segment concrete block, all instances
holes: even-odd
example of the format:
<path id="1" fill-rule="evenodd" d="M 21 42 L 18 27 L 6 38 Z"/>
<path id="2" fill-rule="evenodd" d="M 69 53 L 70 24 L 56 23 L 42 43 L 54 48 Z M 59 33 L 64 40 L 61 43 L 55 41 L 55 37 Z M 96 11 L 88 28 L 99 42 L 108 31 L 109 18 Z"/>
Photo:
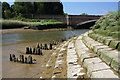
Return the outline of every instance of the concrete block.
<path id="1" fill-rule="evenodd" d="M 105 39 L 104 43 L 103 41 L 104 44 L 109 46 L 110 42 L 114 39 L 108 38 L 106 39 Z"/>
<path id="2" fill-rule="evenodd" d="M 83 65 L 86 67 L 90 66 L 88 65 L 92 63 L 94 64 L 102 62 L 103 61 L 99 58 L 96 57 L 94 58 L 85 59 Z"/>
<path id="3" fill-rule="evenodd" d="M 112 70 L 108 69 L 106 70 L 104 70 L 93 72 L 92 71 L 91 78 L 118 78 L 118 76 L 114 74 Z"/>
<path id="4" fill-rule="evenodd" d="M 118 63 L 119 65 L 118 58 L 118 53 L 115 49 L 114 51 L 103 51 L 101 52 L 101 56 L 100 56 L 102 59 L 103 60 L 109 65 L 112 65 L 113 69 L 114 67 L 116 71 L 116 68 L 118 71 Z M 110 62 L 114 61 L 113 62 L 113 63 Z"/>
<path id="5" fill-rule="evenodd" d="M 110 67 L 106 65 L 106 64 L 102 62 L 103 63 L 93 63 L 89 64 L 89 66 L 87 68 L 87 73 L 89 77 L 91 76 L 92 72 L 95 72 L 105 70 L 110 69 Z"/>
<path id="6" fill-rule="evenodd" d="M 109 46 L 115 49 L 117 49 L 117 45 L 119 44 L 119 41 L 115 41 L 113 40 L 111 41 Z"/>
<path id="7" fill-rule="evenodd" d="M 94 48 L 94 46 L 100 46 L 102 44 L 98 42 L 95 42 L 91 44 L 90 49 L 93 50 Z"/>
<path id="8" fill-rule="evenodd" d="M 119 42 L 117 49 L 120 51 L 120 44 Z"/>
<path id="9" fill-rule="evenodd" d="M 99 49 L 109 48 L 107 47 L 109 46 L 101 45 L 97 45 L 99 46 L 94 46 L 93 49 L 93 51 L 97 53 Z"/>
<path id="10" fill-rule="evenodd" d="M 101 38 L 104 38 L 101 36 L 100 35 L 97 39 L 97 41 L 101 42 Z"/>
<path id="11" fill-rule="evenodd" d="M 97 39 L 99 36 L 100 35 L 93 34 L 93 39 L 96 40 L 97 40 Z"/>
<path id="12" fill-rule="evenodd" d="M 80 58 L 81 62 L 84 62 L 84 60 L 89 58 L 93 56 L 90 56 L 94 53 L 84 53 L 86 54 L 81 54 L 81 57 Z"/>
<path id="13" fill-rule="evenodd" d="M 98 42 L 104 43 L 104 42 L 106 38 L 106 37 L 101 36 L 100 41 Z"/>
<path id="14" fill-rule="evenodd" d="M 104 49 L 99 49 L 97 52 L 97 53 L 100 57 L 102 51 L 111 51 L 113 49 L 111 48 L 102 48 Z"/>
<path id="15" fill-rule="evenodd" d="M 118 59 L 113 59 L 111 63 L 111 67 L 116 71 L 119 72 L 120 61 L 119 63 Z"/>

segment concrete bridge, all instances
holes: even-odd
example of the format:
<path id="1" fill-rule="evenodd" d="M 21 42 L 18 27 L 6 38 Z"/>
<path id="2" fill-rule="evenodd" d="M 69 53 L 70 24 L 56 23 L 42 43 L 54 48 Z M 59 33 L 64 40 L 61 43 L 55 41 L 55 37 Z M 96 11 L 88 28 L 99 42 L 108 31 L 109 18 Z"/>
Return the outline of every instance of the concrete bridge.
<path id="1" fill-rule="evenodd" d="M 68 25 L 72 26 L 76 26 L 76 25 L 78 26 L 74 28 L 76 28 L 80 27 L 82 25 L 90 23 L 90 27 L 89 25 L 90 28 L 92 24 L 93 25 L 94 22 L 95 24 L 95 21 L 99 19 L 101 16 L 99 15 L 47 15 L 33 14 L 25 14 L 22 16 L 26 18 L 37 19 L 42 19 L 40 20 L 45 19 L 53 19 L 64 22 L 65 23 Z"/>

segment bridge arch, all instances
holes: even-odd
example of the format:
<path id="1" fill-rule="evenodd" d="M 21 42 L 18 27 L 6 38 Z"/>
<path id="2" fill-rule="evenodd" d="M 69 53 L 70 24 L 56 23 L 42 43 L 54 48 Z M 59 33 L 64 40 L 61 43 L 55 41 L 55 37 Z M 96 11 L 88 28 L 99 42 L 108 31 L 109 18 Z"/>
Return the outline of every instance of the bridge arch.
<path id="1" fill-rule="evenodd" d="M 90 27 L 92 27 L 95 23 L 97 20 L 96 18 L 95 20 L 91 20 L 79 23 L 73 28 L 76 29 L 90 29 Z"/>

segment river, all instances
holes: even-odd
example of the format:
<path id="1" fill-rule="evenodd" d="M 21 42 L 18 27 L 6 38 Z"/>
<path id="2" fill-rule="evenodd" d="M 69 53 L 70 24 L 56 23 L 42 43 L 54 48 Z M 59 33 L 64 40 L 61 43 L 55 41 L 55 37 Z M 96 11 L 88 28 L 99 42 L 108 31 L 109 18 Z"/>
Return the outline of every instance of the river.
<path id="1" fill-rule="evenodd" d="M 39 43 L 46 42 L 53 40 L 58 40 L 62 38 L 64 38 L 68 39 L 70 37 L 74 36 L 74 33 L 78 35 L 79 35 L 86 32 L 87 31 L 89 30 L 85 29 L 82 29 L 84 30 L 79 30 L 65 31 L 47 31 L 39 32 L 41 31 L 31 32 L 24 32 L 20 33 L 8 34 L 3 34 L 2 37 L 2 41 L 3 45 L 6 44 L 14 44 L 23 42 L 24 44 L 24 42 L 26 43 L 30 43 L 33 42 L 31 43 L 37 42 L 41 42 Z"/>
<path id="2" fill-rule="evenodd" d="M 38 79 L 38 76 L 37 75 L 43 72 L 43 68 L 45 67 L 46 63 L 47 62 L 49 58 L 52 53 L 51 51 L 43 51 L 44 55 L 42 56 L 33 55 L 33 58 L 37 60 L 35 63 L 36 64 L 24 64 L 12 62 L 9 61 L 9 56 L 10 54 L 14 54 L 18 57 L 20 56 L 18 55 L 25 53 L 25 47 L 28 46 L 35 47 L 37 43 L 47 43 L 52 40 L 58 40 L 62 38 L 66 38 L 66 39 L 75 35 L 79 35 L 84 33 L 88 31 L 87 29 L 81 29 L 83 30 L 61 31 L 42 31 L 44 32 L 40 31 L 22 32 L 18 33 L 4 34 L 2 36 L 2 41 L 3 45 L 2 46 L 2 74 L 3 78 L 36 78 L 36 75 Z M 25 54 L 23 54 L 26 56 L 29 56 Z"/>

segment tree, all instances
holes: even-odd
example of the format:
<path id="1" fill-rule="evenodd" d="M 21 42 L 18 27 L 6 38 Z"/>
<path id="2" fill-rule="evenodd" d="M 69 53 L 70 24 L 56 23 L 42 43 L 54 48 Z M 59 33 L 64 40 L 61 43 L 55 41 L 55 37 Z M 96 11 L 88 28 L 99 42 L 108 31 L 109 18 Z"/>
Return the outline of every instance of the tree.
<path id="1" fill-rule="evenodd" d="M 4 14 L 4 18 L 6 18 L 7 19 L 12 17 L 11 12 L 10 10 L 5 10 Z"/>
<path id="2" fill-rule="evenodd" d="M 14 5 L 12 7 L 13 11 L 16 11 L 18 15 L 19 13 L 26 14 L 31 14 L 33 11 L 33 4 L 30 2 L 14 2 Z"/>
<path id="3" fill-rule="evenodd" d="M 5 10 L 9 10 L 10 9 L 10 5 L 6 2 L 3 2 L 2 5 L 2 10 L 4 11 Z"/>
<path id="4" fill-rule="evenodd" d="M 87 13 L 83 13 L 80 15 L 89 15 Z"/>
<path id="5" fill-rule="evenodd" d="M 64 13 L 64 15 L 68 15 L 68 13 Z"/>
<path id="6" fill-rule="evenodd" d="M 25 14 L 32 14 L 30 13 L 35 14 L 63 14 L 64 13 L 63 10 L 63 6 L 61 2 L 14 2 L 14 6 L 12 6 L 12 9 L 18 13 Z"/>
<path id="7" fill-rule="evenodd" d="M 11 14 L 9 13 L 11 13 L 11 9 L 9 4 L 7 2 L 3 2 L 2 5 L 2 17 L 5 18 L 10 18 Z"/>
<path id="8" fill-rule="evenodd" d="M 34 13 L 35 14 L 44 14 L 45 12 L 44 7 L 44 3 L 42 2 L 34 2 L 34 9 L 33 7 L 34 11 L 33 9 Z"/>
<path id="9" fill-rule="evenodd" d="M 62 16 L 64 12 L 63 11 L 63 7 L 62 3 L 58 2 L 49 2 L 51 3 L 47 2 L 43 4 L 45 5 L 44 6 L 45 10 L 48 10 L 44 13 L 49 14 L 62 14 Z"/>

